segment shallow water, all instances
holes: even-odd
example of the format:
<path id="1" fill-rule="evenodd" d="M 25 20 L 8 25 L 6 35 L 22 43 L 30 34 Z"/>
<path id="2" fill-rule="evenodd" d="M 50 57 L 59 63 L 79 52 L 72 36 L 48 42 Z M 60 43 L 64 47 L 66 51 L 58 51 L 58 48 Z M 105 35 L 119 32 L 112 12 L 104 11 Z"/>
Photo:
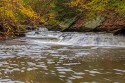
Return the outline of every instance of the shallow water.
<path id="1" fill-rule="evenodd" d="M 13 40 L 1 41 L 0 46 L 0 83 L 125 83 L 125 42 L 124 44 L 125 38 L 123 37 L 118 37 L 120 36 L 115 37 L 111 34 L 97 33 L 99 34 L 89 33 L 72 33 L 50 32 L 41 32 L 40 34 L 36 34 L 33 32 L 28 32 L 26 37 L 22 38 L 15 39 Z"/>

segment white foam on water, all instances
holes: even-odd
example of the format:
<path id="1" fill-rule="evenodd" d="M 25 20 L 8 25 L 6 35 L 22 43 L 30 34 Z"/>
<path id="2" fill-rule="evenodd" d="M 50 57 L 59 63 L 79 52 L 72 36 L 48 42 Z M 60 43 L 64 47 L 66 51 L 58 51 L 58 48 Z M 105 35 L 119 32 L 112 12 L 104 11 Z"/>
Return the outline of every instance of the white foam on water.
<path id="1" fill-rule="evenodd" d="M 59 33 L 53 32 L 47 32 L 47 34 L 45 33 L 36 35 L 32 34 L 26 36 L 31 38 L 32 39 L 33 37 L 32 43 L 34 42 L 36 44 L 42 45 L 46 44 L 53 45 L 66 45 L 81 46 L 94 46 L 109 47 L 125 47 L 125 38 L 123 37 L 118 36 L 114 36 L 111 34 L 106 34 L 108 33 L 104 34 L 105 33 L 101 34 L 103 33 L 98 34 L 92 33 L 77 33 L 71 32 L 67 33 L 57 32 Z M 33 38 L 38 38 L 36 39 Z"/>

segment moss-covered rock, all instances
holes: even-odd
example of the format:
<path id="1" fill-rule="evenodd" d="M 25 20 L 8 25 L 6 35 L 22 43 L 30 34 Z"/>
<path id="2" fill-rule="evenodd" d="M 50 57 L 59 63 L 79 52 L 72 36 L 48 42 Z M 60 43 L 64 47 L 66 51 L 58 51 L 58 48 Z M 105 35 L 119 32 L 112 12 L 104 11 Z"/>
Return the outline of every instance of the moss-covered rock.
<path id="1" fill-rule="evenodd" d="M 72 22 L 72 26 L 71 24 L 66 26 L 68 29 L 65 29 L 65 31 L 80 31 L 78 32 L 87 31 L 91 31 L 98 27 L 104 20 L 105 18 L 102 16 L 97 16 L 97 17 L 92 19 L 86 18 L 83 17 L 85 16 L 81 17 L 83 16 L 79 17 L 77 20 L 76 18 L 74 22 L 74 20 L 70 22 Z M 68 24 L 68 23 L 67 22 L 67 24 Z"/>
<path id="2" fill-rule="evenodd" d="M 89 30 L 92 30 L 98 27 L 99 25 L 100 27 L 100 24 L 106 19 L 102 16 L 97 16 L 97 17 L 93 19 L 86 22 L 84 22 L 86 23 L 82 25 L 81 28 Z"/>
<path id="3" fill-rule="evenodd" d="M 61 22 L 60 22 L 59 26 L 60 24 L 60 28 L 61 26 L 63 31 L 64 30 L 70 27 L 72 23 L 76 20 L 76 17 L 68 19 L 65 19 L 65 21 Z"/>

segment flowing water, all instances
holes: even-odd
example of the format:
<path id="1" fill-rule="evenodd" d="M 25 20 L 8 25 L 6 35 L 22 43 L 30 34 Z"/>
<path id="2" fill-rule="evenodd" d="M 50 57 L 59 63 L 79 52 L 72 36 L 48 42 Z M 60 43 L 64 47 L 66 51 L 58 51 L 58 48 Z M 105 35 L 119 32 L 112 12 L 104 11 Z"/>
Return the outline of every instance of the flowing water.
<path id="1" fill-rule="evenodd" d="M 125 83 L 125 39 L 124 37 L 116 36 L 111 35 L 113 34 L 97 33 L 87 33 L 65 32 L 55 32 L 49 31 L 41 32 L 37 34 L 33 31 L 26 34 L 26 37 L 11 40 L 1 41 L 0 44 L 0 83 Z"/>

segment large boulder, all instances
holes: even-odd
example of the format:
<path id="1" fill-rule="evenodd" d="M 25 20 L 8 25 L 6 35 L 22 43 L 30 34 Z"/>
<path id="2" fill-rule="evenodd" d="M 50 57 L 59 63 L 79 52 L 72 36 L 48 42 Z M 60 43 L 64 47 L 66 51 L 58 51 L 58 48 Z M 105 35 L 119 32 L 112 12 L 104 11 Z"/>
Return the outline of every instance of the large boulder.
<path id="1" fill-rule="evenodd" d="M 97 16 L 97 17 L 89 20 L 81 16 L 80 18 L 76 19 L 75 20 L 72 24 L 73 25 L 71 25 L 66 29 L 64 30 L 67 31 L 80 31 L 78 32 L 87 31 L 92 31 L 96 28 L 103 22 L 105 18 L 101 16 Z"/>
<path id="2" fill-rule="evenodd" d="M 102 16 L 97 16 L 97 17 L 93 19 L 86 22 L 84 23 L 86 24 L 84 24 L 80 27 L 84 29 L 82 30 L 86 30 L 91 31 L 98 27 L 99 25 L 100 27 L 100 24 L 106 19 Z"/>

